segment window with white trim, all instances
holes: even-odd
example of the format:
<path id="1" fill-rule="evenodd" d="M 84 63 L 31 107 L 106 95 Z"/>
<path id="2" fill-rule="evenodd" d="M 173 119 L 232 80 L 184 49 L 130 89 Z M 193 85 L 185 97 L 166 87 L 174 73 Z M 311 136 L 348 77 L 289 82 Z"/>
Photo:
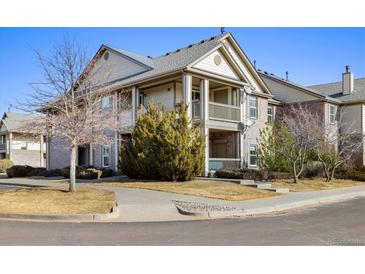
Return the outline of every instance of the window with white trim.
<path id="1" fill-rule="evenodd" d="M 102 107 L 103 111 L 109 111 L 111 107 L 111 101 L 109 96 L 105 96 L 107 97 L 103 97 L 102 100 Z"/>
<path id="2" fill-rule="evenodd" d="M 274 121 L 274 106 L 270 105 L 268 105 L 267 114 L 267 122 L 269 123 L 273 123 Z"/>
<path id="3" fill-rule="evenodd" d="M 257 166 L 258 163 L 257 146 L 256 144 L 251 144 L 249 148 L 249 158 L 250 156 L 249 162 L 251 166 Z"/>
<path id="4" fill-rule="evenodd" d="M 5 144 L 6 142 L 6 136 L 4 135 L 0 135 L 0 144 Z"/>
<path id="5" fill-rule="evenodd" d="M 257 97 L 251 96 L 249 98 L 249 117 L 255 119 L 257 119 L 258 115 L 258 109 L 257 111 L 258 106 L 258 102 Z"/>
<path id="6" fill-rule="evenodd" d="M 336 119 L 337 110 L 337 106 L 333 105 L 330 105 L 329 108 L 329 113 L 330 123 L 335 123 Z"/>
<path id="7" fill-rule="evenodd" d="M 105 167 L 109 167 L 111 163 L 111 151 L 110 146 L 102 146 L 102 166 Z"/>

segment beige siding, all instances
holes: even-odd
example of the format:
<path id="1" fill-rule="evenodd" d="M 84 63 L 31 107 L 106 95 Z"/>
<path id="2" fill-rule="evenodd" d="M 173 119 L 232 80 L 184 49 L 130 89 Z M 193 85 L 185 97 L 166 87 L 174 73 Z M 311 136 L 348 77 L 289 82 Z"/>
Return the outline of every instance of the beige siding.
<path id="1" fill-rule="evenodd" d="M 269 88 L 274 97 L 274 99 L 287 103 L 292 103 L 306 101 L 318 100 L 318 97 L 312 95 L 304 92 L 295 88 L 268 78 L 264 76 L 262 76 L 262 78 Z"/>
<path id="2" fill-rule="evenodd" d="M 352 131 L 362 132 L 363 131 L 362 126 L 362 106 L 363 105 L 359 104 L 357 105 L 343 106 L 341 111 L 342 119 L 341 123 L 342 123 L 341 127 L 341 131 L 343 132 Z"/>
<path id="3" fill-rule="evenodd" d="M 238 54 L 235 50 L 227 40 L 225 40 L 224 43 L 228 51 L 236 62 L 247 78 L 250 84 L 254 87 L 255 87 L 257 92 L 263 92 L 260 86 L 256 80 L 252 75 L 245 63 L 242 60 Z"/>
<path id="4" fill-rule="evenodd" d="M 108 51 L 109 53 L 109 59 L 105 61 L 103 56 L 97 61 L 93 70 L 92 71 L 92 75 L 100 77 L 101 81 L 111 81 L 125 78 L 132 75 L 138 74 L 147 70 L 146 68 L 112 51 Z"/>
<path id="5" fill-rule="evenodd" d="M 233 70 L 226 59 L 225 58 L 220 52 L 221 51 L 217 50 L 195 65 L 192 67 L 199 69 L 217 74 L 227 77 L 231 78 L 236 79 L 238 80 L 239 78 Z M 218 55 L 221 59 L 221 63 L 220 65 L 216 65 L 214 59 Z"/>
<path id="6" fill-rule="evenodd" d="M 247 131 L 247 132 L 244 137 L 244 141 L 243 150 L 244 158 L 246 163 L 249 163 L 249 145 L 254 144 L 258 145 L 258 141 L 257 139 L 259 136 L 260 130 L 264 129 L 267 125 L 267 114 L 268 100 L 260 97 L 256 97 L 258 98 L 258 117 L 257 119 L 253 119 L 254 123 Z"/>
<path id="7" fill-rule="evenodd" d="M 169 83 L 167 84 L 166 84 L 151 88 L 147 89 L 141 90 L 145 95 L 145 105 L 147 106 L 149 102 L 153 101 L 160 105 L 165 105 L 169 111 L 170 110 L 174 107 L 174 83 Z"/>

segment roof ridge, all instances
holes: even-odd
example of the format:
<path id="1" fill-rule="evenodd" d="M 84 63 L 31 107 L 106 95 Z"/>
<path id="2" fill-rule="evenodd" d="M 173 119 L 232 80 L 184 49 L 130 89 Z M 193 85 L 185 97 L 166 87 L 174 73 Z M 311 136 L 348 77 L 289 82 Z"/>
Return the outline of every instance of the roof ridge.
<path id="1" fill-rule="evenodd" d="M 152 58 L 152 59 L 156 59 L 168 56 L 172 54 L 180 52 L 182 50 L 184 50 L 192 47 L 198 45 L 214 40 L 215 40 L 224 36 L 230 34 L 230 32 L 226 32 L 224 33 L 210 37 L 211 38 L 201 40 L 201 41 L 196 43 L 190 44 L 187 46 L 179 48 L 173 51 L 168 52 L 162 55 L 157 56 L 153 57 Z"/>
<path id="2" fill-rule="evenodd" d="M 338 84 L 343 82 L 341 81 L 337 81 L 335 82 L 330 82 L 319 84 L 311 85 L 307 87 L 322 86 L 332 84 Z M 359 80 L 365 80 L 365 77 L 362 77 L 358 78 L 354 78 L 354 81 Z"/>

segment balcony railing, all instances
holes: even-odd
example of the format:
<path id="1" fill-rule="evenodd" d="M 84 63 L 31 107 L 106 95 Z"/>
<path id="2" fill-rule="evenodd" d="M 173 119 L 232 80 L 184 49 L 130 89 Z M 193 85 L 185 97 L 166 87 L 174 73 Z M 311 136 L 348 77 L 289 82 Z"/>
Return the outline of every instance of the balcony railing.
<path id="1" fill-rule="evenodd" d="M 130 111 L 123 111 L 119 113 L 119 118 L 120 124 L 124 130 L 126 130 L 133 126 L 132 113 L 132 111 L 128 110 Z"/>
<path id="2" fill-rule="evenodd" d="M 215 119 L 227 120 L 231 121 L 235 121 L 239 122 L 240 120 L 240 107 L 231 105 L 218 103 L 214 102 L 209 102 L 209 117 Z"/>
<path id="3" fill-rule="evenodd" d="M 239 169 L 241 160 L 238 158 L 209 158 L 209 170 L 229 169 Z"/>
<path id="4" fill-rule="evenodd" d="M 2 151 L 6 150 L 6 144 L 4 143 L 5 144 L 0 144 L 0 151 Z"/>

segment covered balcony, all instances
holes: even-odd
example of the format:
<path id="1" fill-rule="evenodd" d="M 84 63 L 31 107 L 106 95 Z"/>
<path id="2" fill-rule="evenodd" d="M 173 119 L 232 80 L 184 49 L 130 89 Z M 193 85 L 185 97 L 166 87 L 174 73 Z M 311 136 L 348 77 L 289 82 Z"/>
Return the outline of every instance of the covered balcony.
<path id="1" fill-rule="evenodd" d="M 208 118 L 214 120 L 218 120 L 234 122 L 240 122 L 241 116 L 240 101 L 239 89 L 227 85 L 212 81 L 209 81 L 209 85 L 208 112 Z M 192 82 L 192 118 L 199 120 L 201 117 L 201 90 L 200 79 L 193 77 Z"/>

